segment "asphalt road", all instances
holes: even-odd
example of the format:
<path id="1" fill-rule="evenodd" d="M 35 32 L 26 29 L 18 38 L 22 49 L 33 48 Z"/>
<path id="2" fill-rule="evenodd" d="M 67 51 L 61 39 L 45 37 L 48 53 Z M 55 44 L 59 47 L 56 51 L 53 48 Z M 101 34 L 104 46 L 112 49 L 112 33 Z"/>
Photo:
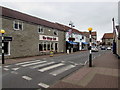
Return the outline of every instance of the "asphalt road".
<path id="1" fill-rule="evenodd" d="M 48 88 L 49 86 L 53 84 L 59 80 L 72 73 L 78 69 L 82 67 L 87 63 L 89 54 L 88 50 L 83 52 L 73 53 L 68 55 L 54 56 L 55 57 L 44 58 L 36 60 L 27 61 L 19 63 L 8 65 L 3 67 L 2 78 L 2 84 L 3 88 L 36 88 L 35 90 L 44 88 Z M 93 59 L 99 56 L 109 51 L 100 51 L 98 52 L 93 52 Z"/>

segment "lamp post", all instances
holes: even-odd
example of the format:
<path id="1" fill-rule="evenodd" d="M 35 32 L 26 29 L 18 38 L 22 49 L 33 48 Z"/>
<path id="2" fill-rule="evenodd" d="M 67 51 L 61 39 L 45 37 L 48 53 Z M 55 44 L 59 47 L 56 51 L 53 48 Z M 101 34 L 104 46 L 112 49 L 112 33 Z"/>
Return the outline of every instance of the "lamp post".
<path id="1" fill-rule="evenodd" d="M 0 30 L 0 32 L 2 35 L 2 64 L 6 63 L 4 61 L 4 36 L 5 30 Z"/>
<path id="2" fill-rule="evenodd" d="M 92 37 L 91 32 L 92 34 L 92 28 L 90 28 L 92 27 L 88 28 L 89 34 L 89 67 L 92 67 L 92 49 L 91 51 L 92 43 Z"/>
<path id="3" fill-rule="evenodd" d="M 71 36 L 70 34 L 69 38 L 70 39 L 70 38 L 73 39 L 72 32 L 72 28 L 74 27 L 76 26 L 74 26 L 72 21 L 71 20 L 69 24 L 71 27 Z M 71 46 L 70 44 L 71 54 L 73 51 L 73 45 Z M 71 41 L 73 41 L 72 39 Z M 69 40 L 69 41 L 70 41 L 70 40 Z"/>

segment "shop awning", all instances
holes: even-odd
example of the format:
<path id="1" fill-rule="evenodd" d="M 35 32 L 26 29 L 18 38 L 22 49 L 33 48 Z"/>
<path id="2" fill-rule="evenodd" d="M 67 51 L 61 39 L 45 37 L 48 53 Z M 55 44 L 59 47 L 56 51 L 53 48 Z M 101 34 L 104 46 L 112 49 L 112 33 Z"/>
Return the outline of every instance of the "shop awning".
<path id="1" fill-rule="evenodd" d="M 67 40 L 68 43 L 73 44 L 78 44 L 76 42 L 68 41 Z"/>
<path id="2" fill-rule="evenodd" d="M 89 44 L 86 42 L 81 42 L 84 44 Z"/>

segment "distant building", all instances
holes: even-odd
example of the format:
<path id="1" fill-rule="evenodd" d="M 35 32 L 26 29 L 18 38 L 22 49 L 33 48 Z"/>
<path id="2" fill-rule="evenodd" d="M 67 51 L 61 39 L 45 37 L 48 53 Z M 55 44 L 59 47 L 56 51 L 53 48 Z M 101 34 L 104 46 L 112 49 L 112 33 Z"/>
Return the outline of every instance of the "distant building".
<path id="1" fill-rule="evenodd" d="M 102 38 L 102 45 L 108 46 L 112 46 L 113 40 L 113 33 L 105 33 Z"/>
<path id="2" fill-rule="evenodd" d="M 92 45 L 95 46 L 97 45 L 97 33 L 98 32 L 94 31 L 92 33 Z M 84 36 L 85 34 L 86 37 L 86 42 L 89 43 L 89 32 L 82 32 Z"/>

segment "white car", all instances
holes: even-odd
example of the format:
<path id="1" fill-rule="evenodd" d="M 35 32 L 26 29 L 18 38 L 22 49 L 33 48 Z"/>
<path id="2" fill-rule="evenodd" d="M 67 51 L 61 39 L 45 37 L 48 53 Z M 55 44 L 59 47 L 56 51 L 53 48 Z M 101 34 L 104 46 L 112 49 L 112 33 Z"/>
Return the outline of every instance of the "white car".
<path id="1" fill-rule="evenodd" d="M 107 47 L 107 50 L 111 50 L 111 47 Z"/>
<path id="2" fill-rule="evenodd" d="M 99 51 L 97 47 L 93 47 L 91 48 L 92 52 L 98 52 Z"/>

